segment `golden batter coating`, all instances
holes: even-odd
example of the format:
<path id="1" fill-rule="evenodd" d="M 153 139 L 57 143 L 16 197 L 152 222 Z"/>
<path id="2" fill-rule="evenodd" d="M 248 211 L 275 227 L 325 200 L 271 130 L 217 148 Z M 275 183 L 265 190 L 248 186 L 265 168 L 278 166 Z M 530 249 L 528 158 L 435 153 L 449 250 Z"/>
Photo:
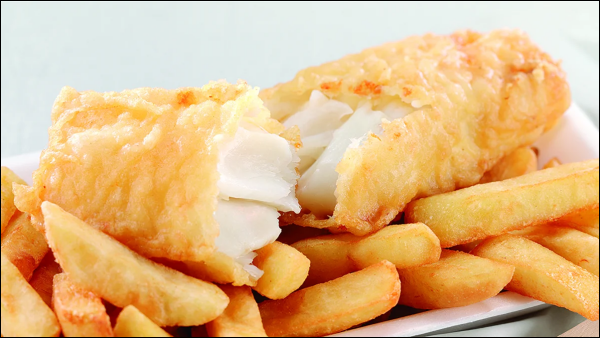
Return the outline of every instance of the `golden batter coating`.
<path id="1" fill-rule="evenodd" d="M 217 206 L 219 174 L 217 170 L 219 155 L 217 144 L 223 135 L 234 135 L 242 117 L 271 132 L 281 133 L 284 129 L 276 120 L 271 120 L 256 91 L 243 82 L 233 85 L 217 81 L 202 88 L 187 88 L 171 90 L 145 88 L 117 93 L 78 92 L 68 87 L 63 89 L 53 108 L 49 148 L 41 155 L 41 165 L 34 175 L 34 186 L 30 188 L 21 186 L 16 189 L 18 208 L 32 215 L 33 223 L 43 230 L 44 221 L 40 209 L 41 201 L 51 201 L 79 218 L 147 257 L 162 257 L 178 261 L 202 261 L 213 254 L 219 227 L 213 216 Z"/>
<path id="2" fill-rule="evenodd" d="M 383 45 L 326 64 L 301 71 L 293 81 L 264 91 L 261 95 L 274 117 L 282 120 L 299 110 L 315 89 L 332 99 L 346 103 L 355 109 L 365 100 L 372 102 L 374 111 L 394 102 L 403 102 L 417 109 L 405 118 L 383 123 L 383 133 L 379 136 L 371 134 L 360 147 L 348 150 L 336 169 L 339 174 L 336 191 L 337 203 L 332 219 L 318 219 L 305 210 L 302 216 L 287 214 L 285 220 L 301 225 L 323 228 L 332 226 L 359 235 L 371 233 L 389 224 L 412 200 L 474 185 L 504 156 L 521 147 L 532 144 L 537 138 L 552 127 L 570 105 L 570 90 L 560 65 L 537 47 L 523 32 L 512 30 L 500 30 L 485 34 L 463 31 L 447 36 L 425 35 Z"/>

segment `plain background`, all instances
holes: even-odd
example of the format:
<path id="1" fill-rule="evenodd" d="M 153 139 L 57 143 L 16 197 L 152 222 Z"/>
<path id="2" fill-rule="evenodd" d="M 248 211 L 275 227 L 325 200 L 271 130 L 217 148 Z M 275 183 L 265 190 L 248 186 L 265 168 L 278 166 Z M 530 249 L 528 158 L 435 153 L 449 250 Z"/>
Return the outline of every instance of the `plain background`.
<path id="1" fill-rule="evenodd" d="M 520 28 L 530 33 L 533 39 L 556 58 L 563 59 L 571 81 L 575 99 L 597 122 L 599 82 L 598 53 L 598 2 L 545 2 L 493 3 L 473 2 L 427 3 L 412 2 L 396 3 L 359 2 L 299 3 L 60 3 L 39 3 L 1 2 L 1 158 L 44 149 L 46 145 L 52 105 L 62 86 L 69 85 L 79 90 L 116 91 L 138 87 L 164 87 L 201 86 L 211 80 L 224 79 L 231 81 L 244 79 L 253 85 L 265 88 L 291 79 L 299 69 L 336 59 L 362 49 L 415 34 L 430 32 L 446 34 L 458 29 L 469 28 L 483 31 L 503 27 Z"/>

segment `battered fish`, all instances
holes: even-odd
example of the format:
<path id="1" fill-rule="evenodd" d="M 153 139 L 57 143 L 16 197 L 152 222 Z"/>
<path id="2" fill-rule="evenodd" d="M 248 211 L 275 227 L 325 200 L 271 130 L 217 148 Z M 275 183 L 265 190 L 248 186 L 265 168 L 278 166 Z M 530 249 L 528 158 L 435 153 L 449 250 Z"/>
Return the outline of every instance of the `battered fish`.
<path id="1" fill-rule="evenodd" d="M 78 92 L 71 88 L 64 88 L 54 104 L 49 148 L 42 154 L 40 168 L 34 173 L 34 187 L 19 186 L 16 190 L 16 201 L 19 209 L 32 215 L 33 222 L 43 230 L 44 221 L 39 209 L 43 200 L 55 203 L 79 218 L 147 257 L 199 262 L 208 259 L 218 252 L 243 265 L 256 280 L 261 272 L 252 266 L 253 252 L 275 241 L 280 234 L 279 221 L 280 211 L 301 211 L 295 196 L 298 160 L 296 150 L 300 142 L 278 122 L 270 118 L 270 114 L 258 97 L 258 91 L 241 82 L 236 85 L 218 82 L 203 87 L 168 90 L 147 88 L 115 93 Z"/>
<path id="2" fill-rule="evenodd" d="M 304 145 L 301 167 L 303 174 L 299 182 L 297 194 L 303 209 L 301 214 L 288 213 L 283 220 L 297 225 L 345 231 L 358 235 L 371 233 L 389 224 L 412 200 L 475 185 L 502 157 L 517 149 L 531 144 L 554 125 L 570 105 L 570 90 L 560 65 L 537 47 L 523 32 L 512 30 L 499 30 L 486 34 L 463 31 L 447 36 L 425 35 L 383 45 L 319 66 L 302 70 L 292 81 L 261 92 L 261 96 L 274 116 L 287 126 L 299 125 Z"/>

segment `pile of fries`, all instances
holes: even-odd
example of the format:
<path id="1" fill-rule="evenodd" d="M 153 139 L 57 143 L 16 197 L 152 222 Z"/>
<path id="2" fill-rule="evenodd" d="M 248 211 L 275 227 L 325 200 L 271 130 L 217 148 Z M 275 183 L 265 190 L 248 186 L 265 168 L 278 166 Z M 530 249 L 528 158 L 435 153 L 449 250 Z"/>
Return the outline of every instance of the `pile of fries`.
<path id="1" fill-rule="evenodd" d="M 2 336 L 83 337 L 256 336 L 324 336 L 353 328 L 385 315 L 398 305 L 428 310 L 467 306 L 494 297 L 505 289 L 574 311 L 593 321 L 599 318 L 599 239 L 599 160 L 563 165 L 556 159 L 537 172 L 538 158 L 533 148 L 523 148 L 508 156 L 486 175 L 480 185 L 415 201 L 405 211 L 404 220 L 366 237 L 343 234 L 324 235 L 323 231 L 292 226 L 286 228 L 279 241 L 260 250 L 254 264 L 266 273 L 254 286 L 215 285 L 198 279 L 191 269 L 175 262 L 159 264 L 137 254 L 112 238 L 48 202 L 42 205 L 46 233 L 39 232 L 30 222 L 28 215 L 16 210 L 12 185 L 25 183 L 7 168 L 2 168 Z"/>

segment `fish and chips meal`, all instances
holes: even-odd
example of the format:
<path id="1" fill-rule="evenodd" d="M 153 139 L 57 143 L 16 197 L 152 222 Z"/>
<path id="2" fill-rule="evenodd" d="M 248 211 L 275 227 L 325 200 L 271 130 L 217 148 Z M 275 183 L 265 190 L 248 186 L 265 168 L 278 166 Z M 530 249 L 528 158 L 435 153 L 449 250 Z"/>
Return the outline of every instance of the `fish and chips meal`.
<path id="1" fill-rule="evenodd" d="M 556 125 L 571 104 L 570 88 L 560 64 L 538 48 L 522 31 L 499 30 L 484 34 L 464 30 L 450 35 L 426 35 L 407 38 L 300 71 L 292 81 L 261 91 L 244 83 L 212 82 L 203 87 L 171 90 L 144 88 L 116 93 L 80 92 L 65 86 L 54 103 L 48 148 L 42 154 L 30 187 L 9 168 L 2 168 L 1 246 L 2 256 L 1 332 L 3 337 L 318 337 L 388 320 L 398 305 L 423 310 L 458 308 L 482 302 L 507 290 L 573 311 L 593 321 L 599 320 L 599 159 L 562 164 L 559 158 L 542 164 L 533 143 Z"/>

